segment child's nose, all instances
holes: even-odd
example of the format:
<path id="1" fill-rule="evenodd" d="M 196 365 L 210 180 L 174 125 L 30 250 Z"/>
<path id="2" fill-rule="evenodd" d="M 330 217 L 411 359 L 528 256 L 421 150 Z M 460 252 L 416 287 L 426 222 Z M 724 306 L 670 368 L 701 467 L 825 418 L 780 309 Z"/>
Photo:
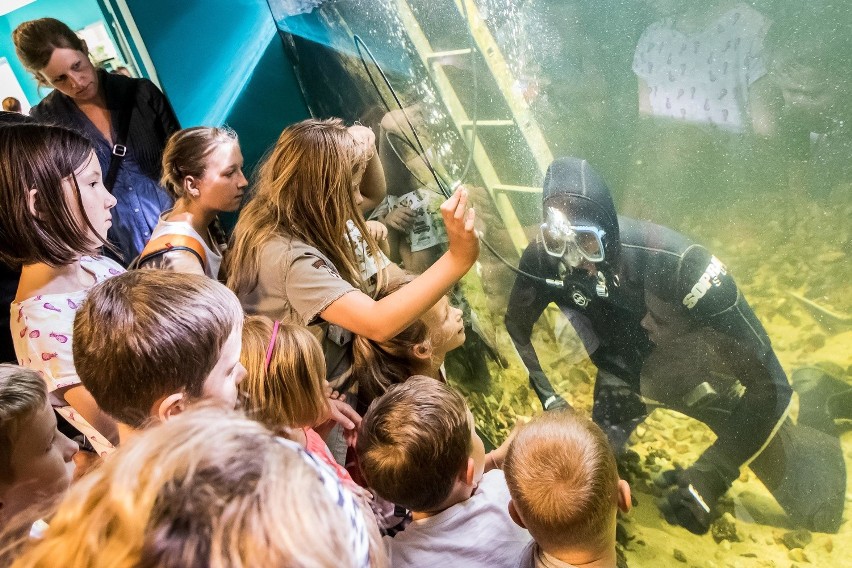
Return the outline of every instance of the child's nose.
<path id="1" fill-rule="evenodd" d="M 60 432 L 58 435 L 63 439 L 62 442 L 64 444 L 63 451 L 63 458 L 66 464 L 72 461 L 73 457 L 79 450 L 79 444 L 66 436 Z"/>

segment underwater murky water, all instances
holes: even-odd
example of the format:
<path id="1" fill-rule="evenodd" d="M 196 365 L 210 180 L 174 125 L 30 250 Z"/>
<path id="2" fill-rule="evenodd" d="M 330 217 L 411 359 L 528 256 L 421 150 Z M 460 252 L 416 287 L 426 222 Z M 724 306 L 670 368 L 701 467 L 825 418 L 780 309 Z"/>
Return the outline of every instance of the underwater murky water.
<path id="1" fill-rule="evenodd" d="M 475 187 L 476 204 L 484 236 L 503 260 L 484 248 L 477 270 L 464 280 L 463 294 L 475 313 L 482 341 L 469 340 L 462 356 L 448 359 L 449 378 L 467 394 L 481 432 L 492 441 L 502 441 L 519 416 L 531 416 L 542 409 L 503 322 L 509 300 L 520 253 L 538 236 L 542 215 L 541 190 L 545 171 L 554 157 L 583 157 L 608 183 L 619 214 L 669 227 L 703 245 L 724 263 L 772 341 L 772 348 L 794 389 L 789 412 L 792 421 L 750 466 L 745 466 L 715 508 L 723 515 L 700 537 L 666 521 L 655 502 L 664 493 L 652 481 L 675 464 L 687 468 L 718 438 L 707 425 L 676 410 L 678 403 L 650 404 L 650 416 L 631 432 L 622 463 L 638 504 L 624 522 L 619 545 L 629 566 L 838 566 L 852 564 L 852 492 L 845 469 L 852 463 L 852 396 L 852 297 L 849 293 L 852 161 L 852 9 L 846 3 L 763 0 L 740 2 L 721 0 L 355 0 L 319 1 L 269 0 L 313 113 L 361 121 L 376 131 L 391 194 L 399 197 L 415 190 L 433 192 L 458 180 Z M 571 322 L 552 305 L 534 327 L 532 343 L 555 391 L 577 409 L 591 412 L 597 372 Z M 823 500 L 836 517 L 819 525 L 812 513 L 792 514 L 802 502 Z M 399 251 L 409 266 L 428 264 L 428 251 Z M 506 367 L 488 354 L 489 345 L 503 356 Z M 833 484 L 841 489 L 827 496 L 824 487 Z M 693 374 L 713 371 L 698 365 Z"/>

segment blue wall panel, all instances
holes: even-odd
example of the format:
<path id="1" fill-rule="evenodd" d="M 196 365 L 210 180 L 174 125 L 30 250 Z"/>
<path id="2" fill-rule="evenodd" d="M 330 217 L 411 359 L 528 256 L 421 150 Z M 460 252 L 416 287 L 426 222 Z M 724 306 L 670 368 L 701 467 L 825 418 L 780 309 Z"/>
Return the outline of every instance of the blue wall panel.
<path id="1" fill-rule="evenodd" d="M 155 67 L 162 86 L 167 93 L 183 125 L 230 123 L 242 135 L 262 136 L 274 132 L 276 137 L 282 126 L 307 117 L 307 111 L 291 67 L 286 58 L 271 15 L 265 2 L 261 0 L 196 0 L 177 3 L 166 0 L 128 0 L 128 5 Z"/>

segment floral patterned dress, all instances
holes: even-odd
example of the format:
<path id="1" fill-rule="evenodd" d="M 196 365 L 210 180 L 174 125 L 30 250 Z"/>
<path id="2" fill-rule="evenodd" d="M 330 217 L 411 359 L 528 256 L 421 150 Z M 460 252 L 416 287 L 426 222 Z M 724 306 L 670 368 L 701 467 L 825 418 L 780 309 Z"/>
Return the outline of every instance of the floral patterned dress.
<path id="1" fill-rule="evenodd" d="M 16 355 L 20 365 L 34 370 L 43 375 L 50 393 L 81 383 L 73 365 L 72 346 L 72 333 L 75 314 L 88 294 L 88 288 L 70 293 L 50 294 L 35 296 L 11 304 L 11 329 Z M 114 449 L 108 440 L 94 429 L 85 419 L 59 397 L 51 395 L 51 402 L 57 412 L 79 431 L 85 435 L 99 454 L 107 453 Z M 94 277 L 96 284 L 123 272 L 123 268 L 112 260 L 102 257 L 83 256 L 80 260 L 81 266 Z"/>

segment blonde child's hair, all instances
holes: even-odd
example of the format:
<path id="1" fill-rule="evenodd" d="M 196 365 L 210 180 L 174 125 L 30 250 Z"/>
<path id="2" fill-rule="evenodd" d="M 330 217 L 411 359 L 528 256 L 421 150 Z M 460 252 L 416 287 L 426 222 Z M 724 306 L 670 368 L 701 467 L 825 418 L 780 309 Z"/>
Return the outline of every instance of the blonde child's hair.
<path id="1" fill-rule="evenodd" d="M 233 233 L 229 256 L 226 260 L 227 285 L 239 296 L 255 288 L 260 270 L 260 256 L 264 244 L 276 237 L 288 236 L 300 240 L 322 252 L 344 279 L 363 291 L 368 292 L 368 286 L 361 274 L 355 251 L 360 244 L 351 241 L 346 221 L 352 221 L 360 232 L 377 266 L 381 266 L 379 246 L 368 231 L 353 196 L 353 172 L 364 166 L 363 150 L 340 119 L 309 119 L 285 128 L 259 168 L 254 185 L 255 195 L 242 211 Z M 383 271 L 379 271 L 377 288 L 383 287 Z"/>
<path id="2" fill-rule="evenodd" d="M 44 379 L 35 371 L 11 364 L 0 364 L 0 485 L 6 485 L 14 483 L 17 477 L 11 462 L 14 446 L 19 440 L 19 431 L 22 424 L 45 406 L 47 399 L 47 388 Z"/>
<path id="3" fill-rule="evenodd" d="M 521 428 L 510 445 L 503 466 L 507 484 L 515 507 L 530 533 L 545 551 L 580 545 L 604 546 L 611 537 L 618 501 L 618 475 L 614 456 L 606 437 L 599 427 L 590 420 L 571 411 L 545 413 L 537 417 Z"/>
<path id="4" fill-rule="evenodd" d="M 401 384 L 392 385 L 384 395 L 374 401 L 365 415 L 357 441 L 357 450 L 363 474 L 370 488 L 387 500 L 418 512 L 433 512 L 446 500 L 452 490 L 454 481 L 472 453 L 472 441 L 470 416 L 464 398 L 449 386 L 429 377 L 413 376 Z"/>
<path id="5" fill-rule="evenodd" d="M 240 385 L 244 398 L 244 404 L 249 415 L 270 428 L 312 426 L 328 409 L 327 398 L 324 391 L 326 368 L 323 352 L 318 340 L 307 328 L 292 324 L 280 323 L 271 346 L 274 324 L 270 319 L 264 316 L 247 316 L 244 323 L 241 361 L 247 372 L 247 376 Z M 269 364 L 265 363 L 269 351 Z"/>
<path id="6" fill-rule="evenodd" d="M 59 562 L 69 568 L 152 566 L 208 566 L 212 568 L 233 568 L 267 566 L 296 566 L 337 567 L 354 565 L 349 536 L 352 524 L 335 501 L 327 494 L 317 473 L 292 447 L 287 447 L 262 425 L 235 412 L 201 406 L 148 430 L 121 448 L 98 468 L 74 485 L 58 510 L 42 540 L 36 542 L 13 564 L 14 568 L 49 567 Z M 383 565 L 383 550 L 375 548 L 378 531 L 370 520 L 365 521 L 373 536 L 372 565 Z"/>

